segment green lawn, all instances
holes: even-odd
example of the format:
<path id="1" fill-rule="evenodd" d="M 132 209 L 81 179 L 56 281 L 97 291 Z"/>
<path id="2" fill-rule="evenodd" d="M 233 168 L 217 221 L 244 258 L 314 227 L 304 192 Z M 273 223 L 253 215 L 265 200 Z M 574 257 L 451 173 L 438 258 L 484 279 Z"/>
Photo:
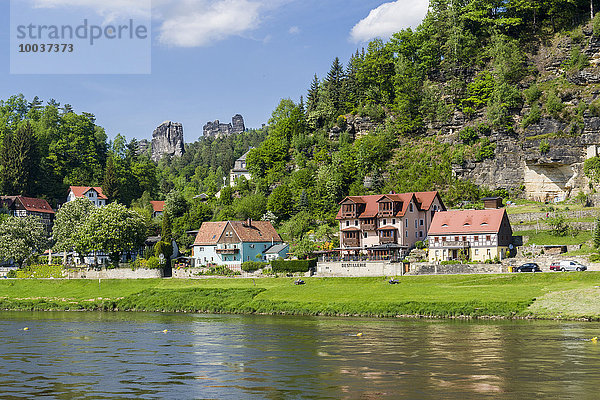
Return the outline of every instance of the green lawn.
<path id="1" fill-rule="evenodd" d="M 555 236 L 549 231 L 538 231 L 536 234 L 536 230 L 529 230 L 514 232 L 512 236 L 529 236 L 529 241 L 525 244 L 548 245 L 567 245 L 584 244 L 591 239 L 591 232 L 587 231 L 579 231 L 576 236 L 567 235 L 565 236 Z"/>
<path id="2" fill-rule="evenodd" d="M 497 274 L 399 277 L 400 285 L 389 285 L 385 278 L 307 278 L 305 285 L 295 286 L 292 278 L 243 279 L 239 278 L 187 280 L 176 279 L 112 280 L 95 281 L 89 280 L 0 280 L 0 307 L 7 309 L 116 309 L 124 310 L 277 313 L 315 315 L 363 315 L 367 316 L 420 315 L 448 316 L 463 315 L 520 315 L 532 313 L 528 308 L 535 299 L 549 294 L 573 290 L 585 290 L 593 288 L 600 283 L 600 272 L 578 273 L 508 274 Z M 588 301 L 600 304 L 600 299 L 596 297 Z"/>

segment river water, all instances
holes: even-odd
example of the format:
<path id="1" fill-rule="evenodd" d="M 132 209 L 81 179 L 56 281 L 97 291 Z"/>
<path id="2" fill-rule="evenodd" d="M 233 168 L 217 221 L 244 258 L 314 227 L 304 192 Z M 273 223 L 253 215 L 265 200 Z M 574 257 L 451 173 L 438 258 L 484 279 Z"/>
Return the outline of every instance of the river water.
<path id="1" fill-rule="evenodd" d="M 53 313 L 1 312 L 0 320 L 0 399 L 47 398 L 68 399 L 340 399 L 412 398 L 416 399 L 545 398 L 591 399 L 600 397 L 600 344 L 588 339 L 600 335 L 600 324 L 544 321 L 477 321 L 369 319 L 129 313 Z"/>

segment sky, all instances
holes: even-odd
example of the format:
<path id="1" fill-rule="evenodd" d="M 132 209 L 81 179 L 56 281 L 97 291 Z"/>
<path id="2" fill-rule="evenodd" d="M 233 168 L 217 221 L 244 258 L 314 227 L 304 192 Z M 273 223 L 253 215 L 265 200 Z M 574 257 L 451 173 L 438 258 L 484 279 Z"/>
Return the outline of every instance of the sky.
<path id="1" fill-rule="evenodd" d="M 21 92 L 29 101 L 36 95 L 45 101 L 53 98 L 62 104 L 71 104 L 76 112 L 89 112 L 95 114 L 97 124 L 104 127 L 110 139 L 120 133 L 127 138 L 150 139 L 153 131 L 163 121 L 169 120 L 183 123 L 185 142 L 195 142 L 202 134 L 202 126 L 209 121 L 231 122 L 231 117 L 238 113 L 243 115 L 247 128 L 258 128 L 267 121 L 282 97 L 297 101 L 305 95 L 315 73 L 321 78 L 325 76 L 334 58 L 338 57 L 345 63 L 354 52 L 376 37 L 385 39 L 401 29 L 418 26 L 427 11 L 428 0 L 373 1 L 364 0 L 153 0 L 151 8 L 147 0 L 14 0 L 12 18 L 9 0 L 0 0 L 0 46 L 4 55 L 0 73 L 0 100 Z M 95 74 L 70 73 L 34 74 L 12 73 L 26 71 L 27 65 L 14 64 L 16 44 L 9 39 L 16 32 L 11 25 L 19 18 L 33 18 L 34 15 L 81 21 L 84 17 L 97 20 L 104 27 L 122 20 L 148 21 L 152 31 L 147 40 L 148 60 L 130 49 L 122 50 L 123 57 L 117 56 L 118 52 L 96 48 Z M 141 73 L 118 74 L 109 68 L 123 62 L 130 66 L 138 62 L 147 66 Z M 31 55 L 31 59 L 19 59 L 35 67 L 47 67 Z M 75 60 L 64 55 L 61 60 Z M 71 57 L 83 57 L 74 53 Z"/>

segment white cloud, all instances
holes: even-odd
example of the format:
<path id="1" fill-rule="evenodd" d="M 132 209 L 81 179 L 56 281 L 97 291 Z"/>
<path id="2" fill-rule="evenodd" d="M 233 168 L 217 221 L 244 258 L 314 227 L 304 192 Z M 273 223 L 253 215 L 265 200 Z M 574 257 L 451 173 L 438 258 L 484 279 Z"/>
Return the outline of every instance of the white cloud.
<path id="1" fill-rule="evenodd" d="M 352 29 L 350 33 L 350 37 L 353 42 L 366 42 L 377 37 L 386 38 L 403 29 L 410 27 L 414 28 L 418 26 L 427 13 L 428 7 L 428 0 L 397 0 L 397 1 L 385 3 L 370 11 L 369 15 L 357 23 Z"/>
<path id="2" fill-rule="evenodd" d="M 300 29 L 298 26 L 294 26 L 290 27 L 288 32 L 291 34 L 299 34 L 301 30 Z"/>
<path id="3" fill-rule="evenodd" d="M 164 14 L 164 20 L 159 29 L 159 42 L 168 45 L 182 47 L 190 47 L 205 46 L 232 36 L 240 35 L 256 28 L 261 22 L 260 12 L 263 7 L 262 2 L 245 0 L 220 0 L 216 1 L 196 0 L 186 0 L 180 2 Z"/>

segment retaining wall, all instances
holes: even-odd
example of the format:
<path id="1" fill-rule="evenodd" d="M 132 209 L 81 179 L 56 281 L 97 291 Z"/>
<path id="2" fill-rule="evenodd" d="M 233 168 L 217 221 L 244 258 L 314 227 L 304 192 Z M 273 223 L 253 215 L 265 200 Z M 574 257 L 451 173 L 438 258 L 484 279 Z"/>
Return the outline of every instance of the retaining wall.
<path id="1" fill-rule="evenodd" d="M 137 279 L 160 278 L 162 277 L 162 270 L 158 269 L 139 269 L 133 270 L 130 268 L 125 268 L 105 269 L 97 270 L 92 268 L 90 269 L 67 269 L 64 273 L 65 278 L 74 279 Z"/>
<path id="2" fill-rule="evenodd" d="M 491 273 L 504 273 L 509 271 L 507 267 L 500 264 L 450 264 L 446 265 L 427 263 L 412 263 L 410 266 L 410 271 L 405 275 L 421 275 L 468 274 Z"/>

